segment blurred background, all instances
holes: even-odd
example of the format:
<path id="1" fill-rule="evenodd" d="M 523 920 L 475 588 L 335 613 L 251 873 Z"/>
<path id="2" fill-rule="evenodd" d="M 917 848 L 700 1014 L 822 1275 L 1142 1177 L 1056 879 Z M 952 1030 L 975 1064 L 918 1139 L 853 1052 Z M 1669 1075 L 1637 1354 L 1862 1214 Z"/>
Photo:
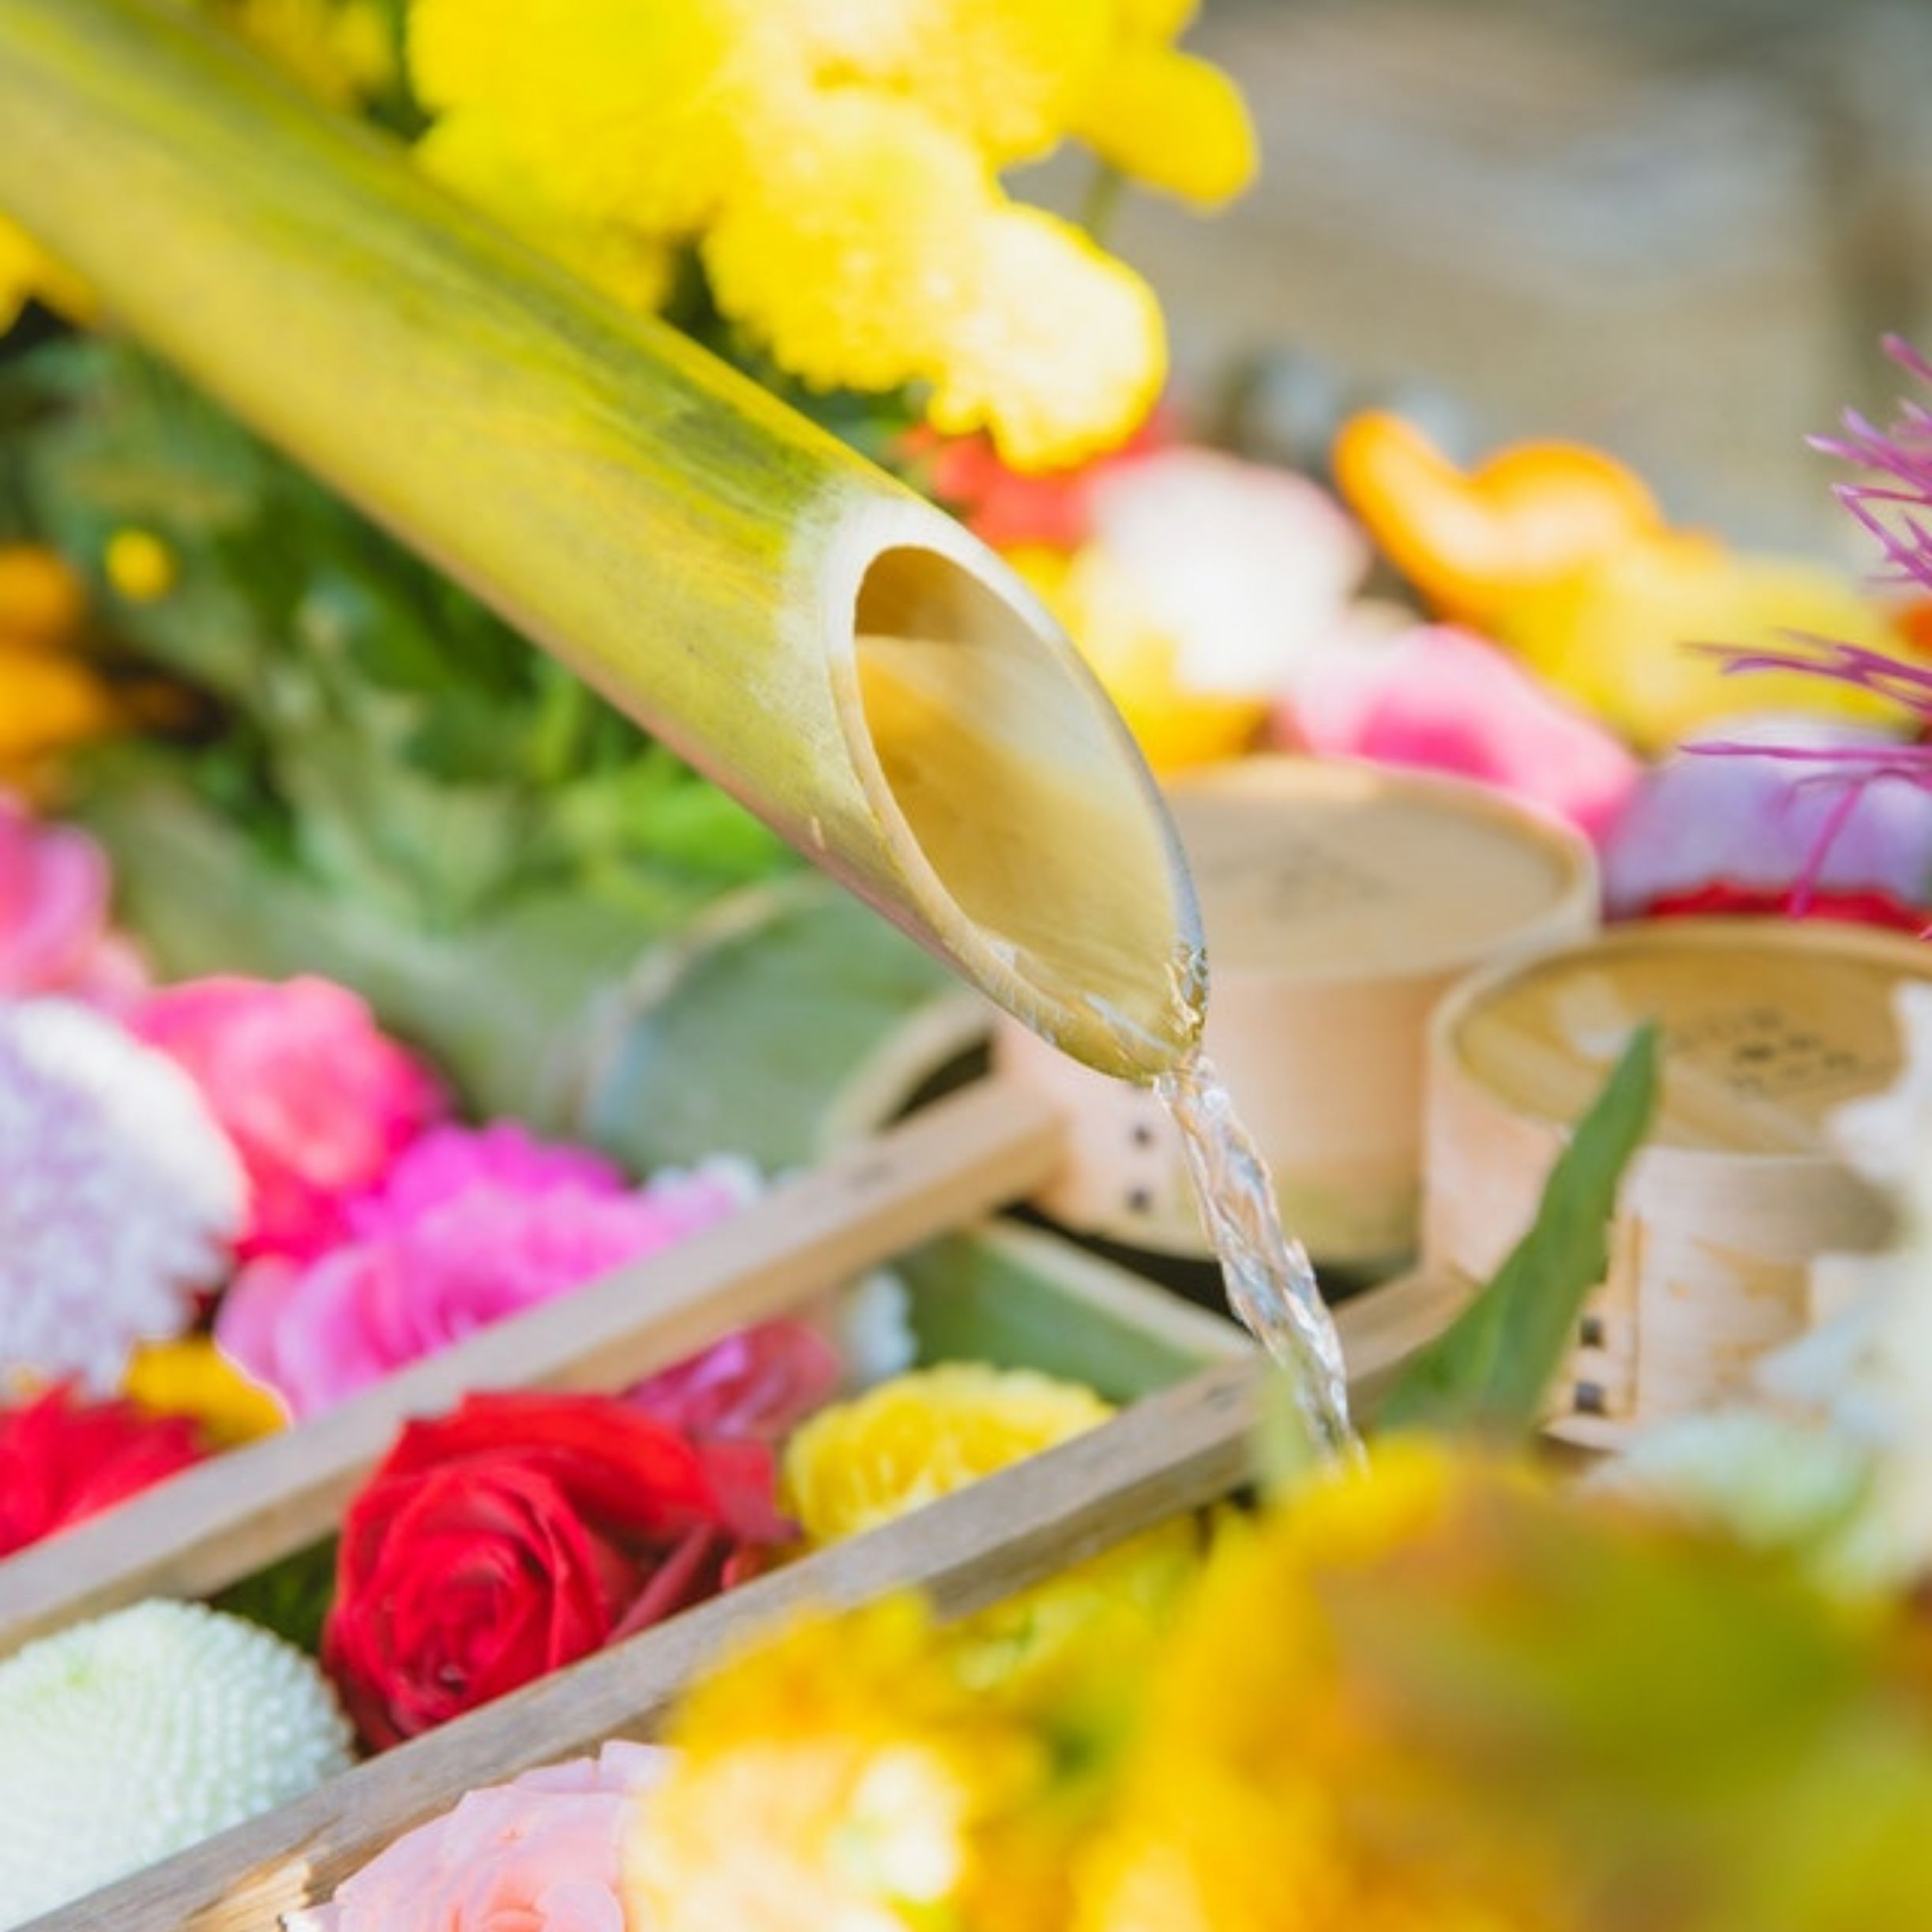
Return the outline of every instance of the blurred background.
<path id="1" fill-rule="evenodd" d="M 1932 300 L 1932 6 L 1923 0 L 1210 0 L 1189 42 L 1238 76 L 1256 111 L 1266 159 L 1260 183 L 1221 219 L 1206 222 L 1153 195 L 1125 198 L 1111 238 L 1163 291 L 1184 383 L 1210 403 L 1237 385 L 1242 434 L 1284 454 L 1314 455 L 1338 402 L 1395 396 L 1470 454 L 1499 437 L 1563 433 L 1598 441 L 1636 463 L 1677 515 L 1753 541 L 1855 554 L 1851 534 L 1829 500 L 1829 466 L 1803 445 L 1850 403 L 1881 410 L 1898 386 L 1877 344 L 1887 329 L 1924 337 Z M 1052 199 L 1077 206 L 1086 173 L 1075 166 L 1047 173 Z M 1262 348 L 1288 352 L 1240 382 L 1240 365 Z"/>

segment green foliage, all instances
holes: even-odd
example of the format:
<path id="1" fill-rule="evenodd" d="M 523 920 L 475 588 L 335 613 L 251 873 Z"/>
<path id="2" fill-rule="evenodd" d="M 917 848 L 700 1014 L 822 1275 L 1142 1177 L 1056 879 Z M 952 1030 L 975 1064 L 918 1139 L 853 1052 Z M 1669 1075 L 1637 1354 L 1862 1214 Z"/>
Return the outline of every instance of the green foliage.
<path id="1" fill-rule="evenodd" d="M 1653 1112 L 1659 1075 L 1656 1030 L 1646 1026 L 1635 1034 L 1549 1176 L 1535 1222 L 1490 1282 L 1452 1326 L 1411 1364 L 1385 1402 L 1378 1420 L 1381 1427 L 1472 1427 L 1493 1433 L 1524 1434 L 1536 1424 L 1549 1386 L 1567 1351 L 1585 1297 L 1604 1279 L 1607 1263 L 1606 1239 L 1622 1175 L 1643 1139 Z"/>
<path id="2" fill-rule="evenodd" d="M 178 781 L 242 830 L 260 851 L 333 891 L 430 932 L 453 932 L 531 892 L 558 890 L 703 900 L 784 868 L 790 857 L 771 834 L 460 590 L 127 344 L 92 339 L 47 344 L 0 374 L 0 420 L 22 426 L 7 442 L 1 493 L 24 524 L 90 575 L 107 631 L 107 647 L 164 671 L 199 694 L 193 724 L 166 752 Z M 119 597 L 103 565 L 111 538 L 128 528 L 158 536 L 177 565 L 173 588 L 150 602 Z M 142 747 L 143 782 L 152 782 L 156 752 Z"/>
<path id="3" fill-rule="evenodd" d="M 336 1540 L 330 1538 L 293 1553 L 225 1589 L 210 1600 L 213 1608 L 242 1617 L 280 1637 L 312 1656 L 319 1655 L 323 1628 L 334 1590 Z"/>

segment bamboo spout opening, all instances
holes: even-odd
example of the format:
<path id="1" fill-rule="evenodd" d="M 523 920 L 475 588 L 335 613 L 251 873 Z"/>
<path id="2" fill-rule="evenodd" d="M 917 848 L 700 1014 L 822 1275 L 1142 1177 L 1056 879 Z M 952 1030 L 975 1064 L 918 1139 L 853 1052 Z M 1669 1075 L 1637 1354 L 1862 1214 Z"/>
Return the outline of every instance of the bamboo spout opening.
<path id="1" fill-rule="evenodd" d="M 846 709 L 854 760 L 903 878 L 947 951 L 996 1000 L 1066 1051 L 1112 1072 L 1146 1079 L 1183 1056 L 1199 1033 L 1203 989 L 1200 936 L 1191 885 L 1158 791 L 1126 728 L 1075 651 L 1018 581 L 996 576 L 992 561 L 901 542 L 877 551 L 863 572 L 854 599 L 853 651 L 858 703 Z"/>

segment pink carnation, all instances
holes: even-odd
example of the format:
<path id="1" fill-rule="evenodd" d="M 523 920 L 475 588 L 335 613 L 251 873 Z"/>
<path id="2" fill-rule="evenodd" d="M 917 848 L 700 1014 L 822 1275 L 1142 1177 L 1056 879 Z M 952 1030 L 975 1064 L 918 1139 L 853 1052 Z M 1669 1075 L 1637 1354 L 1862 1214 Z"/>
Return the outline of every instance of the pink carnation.
<path id="1" fill-rule="evenodd" d="M 171 988 L 148 997 L 132 1016 L 136 1031 L 174 1059 L 193 1078 L 240 1154 L 250 1184 L 252 1206 L 239 1252 L 302 1261 L 321 1253 L 343 1233 L 348 1204 L 381 1180 L 398 1155 L 447 1109 L 443 1089 L 422 1063 L 378 1030 L 364 1001 L 325 979 L 302 977 L 281 984 L 214 977 Z"/>
<path id="2" fill-rule="evenodd" d="M 621 1885 L 624 1841 L 636 1807 L 668 1767 L 669 1754 L 653 1746 L 613 1741 L 595 1758 L 578 1759 L 525 1773 L 507 1784 L 469 1793 L 452 1811 L 403 1836 L 341 1887 L 331 1904 L 290 1915 L 289 1932 L 393 1932 L 407 1926 L 436 1927 L 438 1932 L 626 1932 Z"/>
<path id="3" fill-rule="evenodd" d="M 74 827 L 40 823 L 16 799 L 0 790 L 0 996 L 17 998 L 58 992 L 117 1006 L 140 992 L 144 978 L 138 955 L 109 928 L 110 872 L 105 856 L 93 838 Z"/>
<path id="4" fill-rule="evenodd" d="M 1553 811 L 1597 838 L 1612 824 L 1638 782 L 1640 767 L 1631 753 L 1600 724 L 1560 699 L 1489 643 L 1453 628 L 1417 628 L 1386 641 L 1364 639 L 1335 648 L 1304 672 L 1279 723 L 1278 734 L 1314 752 L 1453 775 L 1485 782 Z"/>
<path id="5" fill-rule="evenodd" d="M 736 1165 L 718 1161 L 631 1191 L 609 1163 L 580 1150 L 543 1146 L 513 1124 L 477 1131 L 445 1127 L 427 1134 L 398 1159 L 383 1187 L 349 1210 L 350 1239 L 306 1262 L 271 1255 L 247 1268 L 221 1304 L 216 1329 L 218 1342 L 247 1374 L 276 1391 L 295 1416 L 314 1413 L 485 1326 L 569 1292 L 730 1216 L 748 1197 L 749 1179 Z"/>

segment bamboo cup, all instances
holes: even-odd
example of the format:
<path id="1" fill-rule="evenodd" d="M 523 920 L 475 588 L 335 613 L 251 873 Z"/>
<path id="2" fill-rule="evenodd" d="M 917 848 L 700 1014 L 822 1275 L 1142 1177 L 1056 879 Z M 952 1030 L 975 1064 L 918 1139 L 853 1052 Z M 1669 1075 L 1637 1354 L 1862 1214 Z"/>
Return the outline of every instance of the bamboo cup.
<path id="1" fill-rule="evenodd" d="M 1888 1236 L 1889 1209 L 1833 1151 L 1827 1124 L 1839 1107 L 1892 1086 L 1902 1060 L 1892 993 L 1900 982 L 1932 978 L 1932 951 L 1904 937 L 1848 927 L 1778 921 L 1670 921 L 1619 928 L 1593 942 L 1485 975 L 1462 987 L 1439 1012 L 1431 1041 L 1424 1244 L 1427 1267 L 1469 1281 L 1487 1279 L 1529 1224 L 1550 1165 L 1634 1027 L 1652 1019 L 1661 1027 L 1664 1067 L 1658 1116 L 1625 1182 L 1611 1240 L 1608 1277 L 1587 1307 L 1551 1422 L 1555 1432 L 1589 1446 L 1611 1446 L 1633 1425 L 1697 1411 L 1743 1390 L 1759 1357 L 1802 1334 L 1819 1318 L 1810 1267 L 1821 1254 L 1869 1251 Z"/>
<path id="2" fill-rule="evenodd" d="M 1204 974 L 1193 895 L 1157 793 L 1124 726 L 1049 616 L 1007 568 L 955 523 L 670 328 L 620 310 L 438 190 L 391 143 L 306 101 L 241 49 L 165 0 L 0 0 L 0 204 L 93 286 L 113 318 L 562 659 L 1024 1023 L 1108 1071 L 1146 1076 L 1179 1058 L 1198 1029 Z"/>

